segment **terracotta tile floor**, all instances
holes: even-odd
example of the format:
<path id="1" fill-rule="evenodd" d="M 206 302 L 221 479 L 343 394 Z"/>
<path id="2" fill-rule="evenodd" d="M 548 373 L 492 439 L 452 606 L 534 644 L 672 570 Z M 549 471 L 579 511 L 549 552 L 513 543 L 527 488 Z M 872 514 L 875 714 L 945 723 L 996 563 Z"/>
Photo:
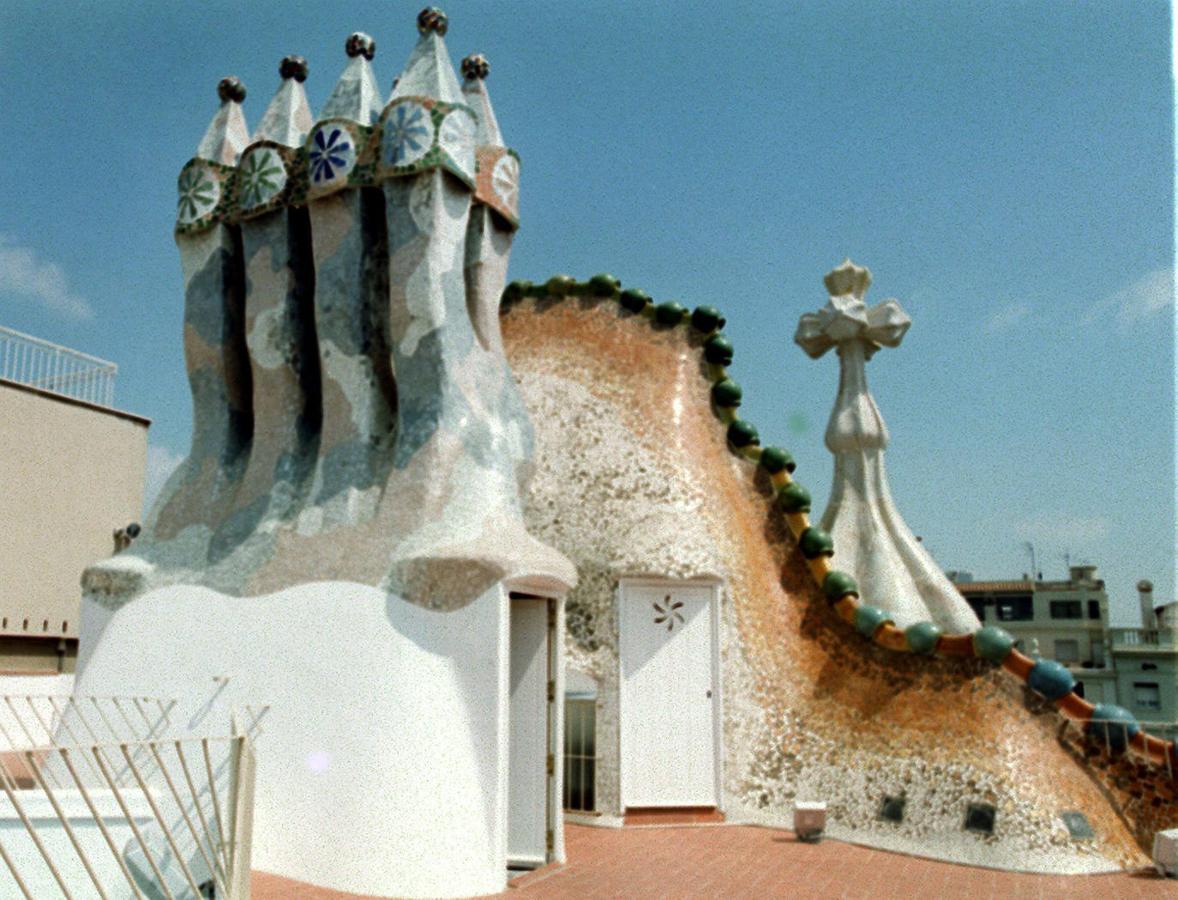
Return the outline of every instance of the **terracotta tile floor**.
<path id="1" fill-rule="evenodd" d="M 935 862 L 826 840 L 816 845 L 798 843 L 789 832 L 742 826 L 607 829 L 568 825 L 566 831 L 567 866 L 551 866 L 515 879 L 501 898 L 755 898 L 903 898 L 907 900 L 950 898 L 1045 898 L 1101 898 L 1178 898 L 1178 881 L 1162 879 L 1153 873 L 1086 876 L 1051 876 L 1018 874 Z M 308 887 L 257 872 L 253 881 L 253 900 L 357 900 L 356 896 Z"/>

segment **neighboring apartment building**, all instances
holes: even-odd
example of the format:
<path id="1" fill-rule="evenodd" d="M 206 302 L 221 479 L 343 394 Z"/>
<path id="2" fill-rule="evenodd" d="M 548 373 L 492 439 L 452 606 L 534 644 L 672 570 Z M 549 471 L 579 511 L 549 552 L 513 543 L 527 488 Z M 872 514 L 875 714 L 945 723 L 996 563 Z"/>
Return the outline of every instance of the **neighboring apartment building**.
<path id="1" fill-rule="evenodd" d="M 112 408 L 115 365 L 0 326 L 0 507 L 4 538 L 0 552 L 0 675 L 71 673 L 77 652 L 80 578 L 83 568 L 115 551 L 113 532 L 139 519 L 141 513 L 149 419 Z"/>
<path id="2" fill-rule="evenodd" d="M 1161 724 L 1150 730 L 1164 737 L 1178 736 L 1178 603 L 1163 608 L 1160 622 L 1154 608 L 1151 583 L 1142 580 L 1138 585 L 1142 611 L 1142 628 L 1110 628 L 1108 617 L 1108 600 L 1103 581 L 1097 578 L 1095 565 L 1071 566 L 1067 580 L 1049 581 L 1028 578 L 1012 581 L 973 581 L 969 573 L 949 572 L 949 576 L 983 623 L 998 625 L 1014 635 L 1018 648 L 1028 655 L 1054 659 L 1068 666 L 1077 680 L 1077 693 L 1094 703 L 1109 703 L 1125 707 L 1141 721 Z"/>
<path id="3" fill-rule="evenodd" d="M 1111 641 L 1110 645 L 1116 673 L 1118 696 L 1122 705 L 1143 721 L 1158 721 L 1173 724 L 1162 736 L 1178 739 L 1178 602 L 1155 607 L 1152 594 L 1152 583 L 1143 579 L 1137 586 L 1141 602 L 1142 628 L 1110 628 Z"/>

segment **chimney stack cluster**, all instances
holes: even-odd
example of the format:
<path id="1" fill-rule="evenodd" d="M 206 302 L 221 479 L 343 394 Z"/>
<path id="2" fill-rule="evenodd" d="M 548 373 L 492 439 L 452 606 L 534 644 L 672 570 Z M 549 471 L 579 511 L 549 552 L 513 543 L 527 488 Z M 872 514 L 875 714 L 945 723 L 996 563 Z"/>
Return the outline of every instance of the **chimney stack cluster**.
<path id="1" fill-rule="evenodd" d="M 278 67 L 282 82 L 251 137 L 242 109 L 247 90 L 236 77 L 223 78 L 218 88 L 221 106 L 180 177 L 176 229 L 185 285 L 185 356 L 194 405 L 194 435 L 188 458 L 161 495 L 135 551 L 149 564 L 229 592 L 272 590 L 310 578 L 349 577 L 377 583 L 410 599 L 446 596 L 456 603 L 508 573 L 524 571 L 565 584 L 576 579 L 570 562 L 526 533 L 520 496 L 530 472 L 532 429 L 503 352 L 498 315 L 518 213 L 519 157 L 504 144 L 484 83 L 491 67 L 481 54 L 463 60 L 461 85 L 446 50 L 447 17 L 431 7 L 416 18 L 420 37 L 386 102 L 371 68 L 376 41 L 360 32 L 346 39 L 347 65 L 316 120 L 303 90 L 310 68 L 301 56 L 286 56 Z"/>

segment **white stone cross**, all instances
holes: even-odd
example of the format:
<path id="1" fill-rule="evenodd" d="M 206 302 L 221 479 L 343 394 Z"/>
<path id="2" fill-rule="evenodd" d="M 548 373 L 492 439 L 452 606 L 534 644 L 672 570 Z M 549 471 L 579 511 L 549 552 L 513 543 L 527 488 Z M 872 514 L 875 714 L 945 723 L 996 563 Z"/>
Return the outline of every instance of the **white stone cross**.
<path id="1" fill-rule="evenodd" d="M 896 299 L 888 299 L 868 309 L 863 297 L 871 283 L 871 273 L 847 259 L 823 279 L 831 297 L 822 309 L 801 316 L 794 339 L 811 358 L 818 358 L 834 347 L 841 358 L 839 391 L 825 434 L 826 445 L 836 457 L 831 495 L 819 526 L 833 537 L 836 568 L 850 573 L 858 582 L 864 602 L 885 609 L 901 629 L 920 621 L 931 621 L 951 633 L 971 632 L 980 626 L 975 614 L 906 525 L 891 497 L 882 455 L 889 442 L 888 430 L 867 385 L 865 363 L 881 346 L 898 347 L 912 322 Z"/>

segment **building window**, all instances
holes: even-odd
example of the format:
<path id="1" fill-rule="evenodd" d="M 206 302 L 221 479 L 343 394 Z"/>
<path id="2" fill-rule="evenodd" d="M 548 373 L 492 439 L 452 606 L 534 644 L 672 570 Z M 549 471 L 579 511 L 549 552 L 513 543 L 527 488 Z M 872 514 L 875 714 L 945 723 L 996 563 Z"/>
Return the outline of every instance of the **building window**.
<path id="1" fill-rule="evenodd" d="M 1031 595 L 1000 598 L 996 601 L 997 620 L 1005 622 L 1014 621 L 1028 621 L 1033 619 L 1033 604 Z"/>
<path id="2" fill-rule="evenodd" d="M 985 609 L 986 603 L 983 599 L 969 597 L 971 598 L 965 598 L 979 620 L 980 621 L 985 621 Z"/>
<path id="3" fill-rule="evenodd" d="M 1088 618 L 1091 620 L 1100 620 L 1101 617 L 1100 612 L 1100 604 L 1099 600 L 1088 600 Z"/>
<path id="4" fill-rule="evenodd" d="M 1149 682 L 1134 682 L 1134 702 L 1139 708 L 1157 710 L 1161 708 L 1161 701 L 1159 684 Z"/>
<path id="5" fill-rule="evenodd" d="M 1054 645 L 1055 649 L 1054 655 L 1056 660 L 1062 663 L 1075 663 L 1079 661 L 1079 650 L 1078 641 L 1073 639 L 1066 640 L 1056 640 Z"/>
<path id="6" fill-rule="evenodd" d="M 1098 668 L 1102 668 L 1106 665 L 1104 641 L 1100 639 L 1094 639 L 1091 644 L 1092 665 Z"/>
<path id="7" fill-rule="evenodd" d="M 1077 600 L 1050 601 L 1050 617 L 1053 619 L 1082 619 L 1083 613 L 1081 601 Z"/>
<path id="8" fill-rule="evenodd" d="M 590 812 L 595 810 L 595 774 L 596 766 L 595 743 L 595 699 L 567 699 L 565 703 L 565 727 L 563 805 L 566 810 L 577 812 Z"/>

